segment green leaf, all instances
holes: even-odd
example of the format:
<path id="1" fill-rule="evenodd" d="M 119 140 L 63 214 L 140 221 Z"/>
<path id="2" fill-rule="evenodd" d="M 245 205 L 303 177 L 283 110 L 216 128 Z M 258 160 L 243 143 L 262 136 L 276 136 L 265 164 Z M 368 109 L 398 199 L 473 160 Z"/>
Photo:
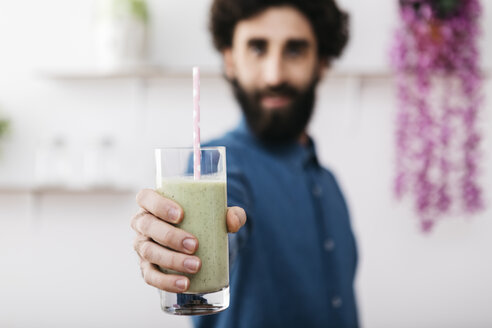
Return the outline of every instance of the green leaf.
<path id="1" fill-rule="evenodd" d="M 8 121 L 4 120 L 0 120 L 0 137 L 4 134 L 5 134 L 8 129 L 9 124 Z"/>

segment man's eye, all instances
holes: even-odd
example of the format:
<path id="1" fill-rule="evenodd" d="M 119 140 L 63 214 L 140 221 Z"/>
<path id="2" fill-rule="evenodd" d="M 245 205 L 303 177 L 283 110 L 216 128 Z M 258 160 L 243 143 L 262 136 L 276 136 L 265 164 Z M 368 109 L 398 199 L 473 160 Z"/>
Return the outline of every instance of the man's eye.
<path id="1" fill-rule="evenodd" d="M 255 55 L 260 56 L 264 54 L 266 50 L 266 48 L 264 44 L 259 44 L 260 43 L 256 44 L 251 44 L 249 48 Z"/>
<path id="2" fill-rule="evenodd" d="M 287 57 L 291 58 L 295 58 L 301 56 L 303 53 L 304 52 L 302 48 L 296 47 L 290 47 L 286 49 L 285 53 Z"/>

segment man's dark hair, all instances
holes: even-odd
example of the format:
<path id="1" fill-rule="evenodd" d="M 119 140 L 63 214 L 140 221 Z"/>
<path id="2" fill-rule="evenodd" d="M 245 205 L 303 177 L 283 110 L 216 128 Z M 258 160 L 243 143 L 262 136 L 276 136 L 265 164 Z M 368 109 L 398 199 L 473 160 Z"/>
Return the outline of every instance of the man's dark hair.
<path id="1" fill-rule="evenodd" d="M 217 50 L 221 51 L 232 46 L 232 40 L 234 31 L 237 23 L 242 20 L 250 18 L 270 7 L 287 5 L 295 8 L 305 15 L 312 25 L 318 44 L 318 52 L 320 59 L 326 59 L 329 61 L 340 56 L 348 40 L 348 15 L 344 12 L 340 10 L 334 0 L 214 0 L 211 8 L 210 23 L 209 27 L 213 37 L 214 44 Z"/>

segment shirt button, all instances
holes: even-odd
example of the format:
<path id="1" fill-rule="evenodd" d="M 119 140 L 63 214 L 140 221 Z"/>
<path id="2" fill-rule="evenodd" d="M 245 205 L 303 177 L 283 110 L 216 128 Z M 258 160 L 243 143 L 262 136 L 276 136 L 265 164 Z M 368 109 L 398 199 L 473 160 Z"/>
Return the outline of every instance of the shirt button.
<path id="1" fill-rule="evenodd" d="M 322 193 L 322 188 L 320 186 L 316 185 L 315 185 L 312 190 L 313 195 L 316 197 L 320 197 Z"/>
<path id="2" fill-rule="evenodd" d="M 339 297 L 337 296 L 332 298 L 332 304 L 333 308 L 340 308 L 342 305 L 342 299 Z"/>
<path id="3" fill-rule="evenodd" d="M 333 251 L 333 250 L 335 247 L 335 241 L 334 243 L 333 239 L 326 239 L 324 243 L 324 247 L 325 251 L 329 252 Z"/>

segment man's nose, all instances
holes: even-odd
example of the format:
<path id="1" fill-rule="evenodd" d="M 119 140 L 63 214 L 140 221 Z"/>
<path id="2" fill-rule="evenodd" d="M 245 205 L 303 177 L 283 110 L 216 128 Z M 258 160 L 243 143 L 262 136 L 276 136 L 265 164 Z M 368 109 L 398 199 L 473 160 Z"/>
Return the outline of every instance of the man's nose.
<path id="1" fill-rule="evenodd" d="M 285 74 L 282 57 L 279 55 L 274 55 L 269 57 L 265 64 L 264 70 L 263 75 L 264 73 L 264 81 L 267 86 L 275 86 L 279 85 L 283 83 L 285 78 Z"/>

